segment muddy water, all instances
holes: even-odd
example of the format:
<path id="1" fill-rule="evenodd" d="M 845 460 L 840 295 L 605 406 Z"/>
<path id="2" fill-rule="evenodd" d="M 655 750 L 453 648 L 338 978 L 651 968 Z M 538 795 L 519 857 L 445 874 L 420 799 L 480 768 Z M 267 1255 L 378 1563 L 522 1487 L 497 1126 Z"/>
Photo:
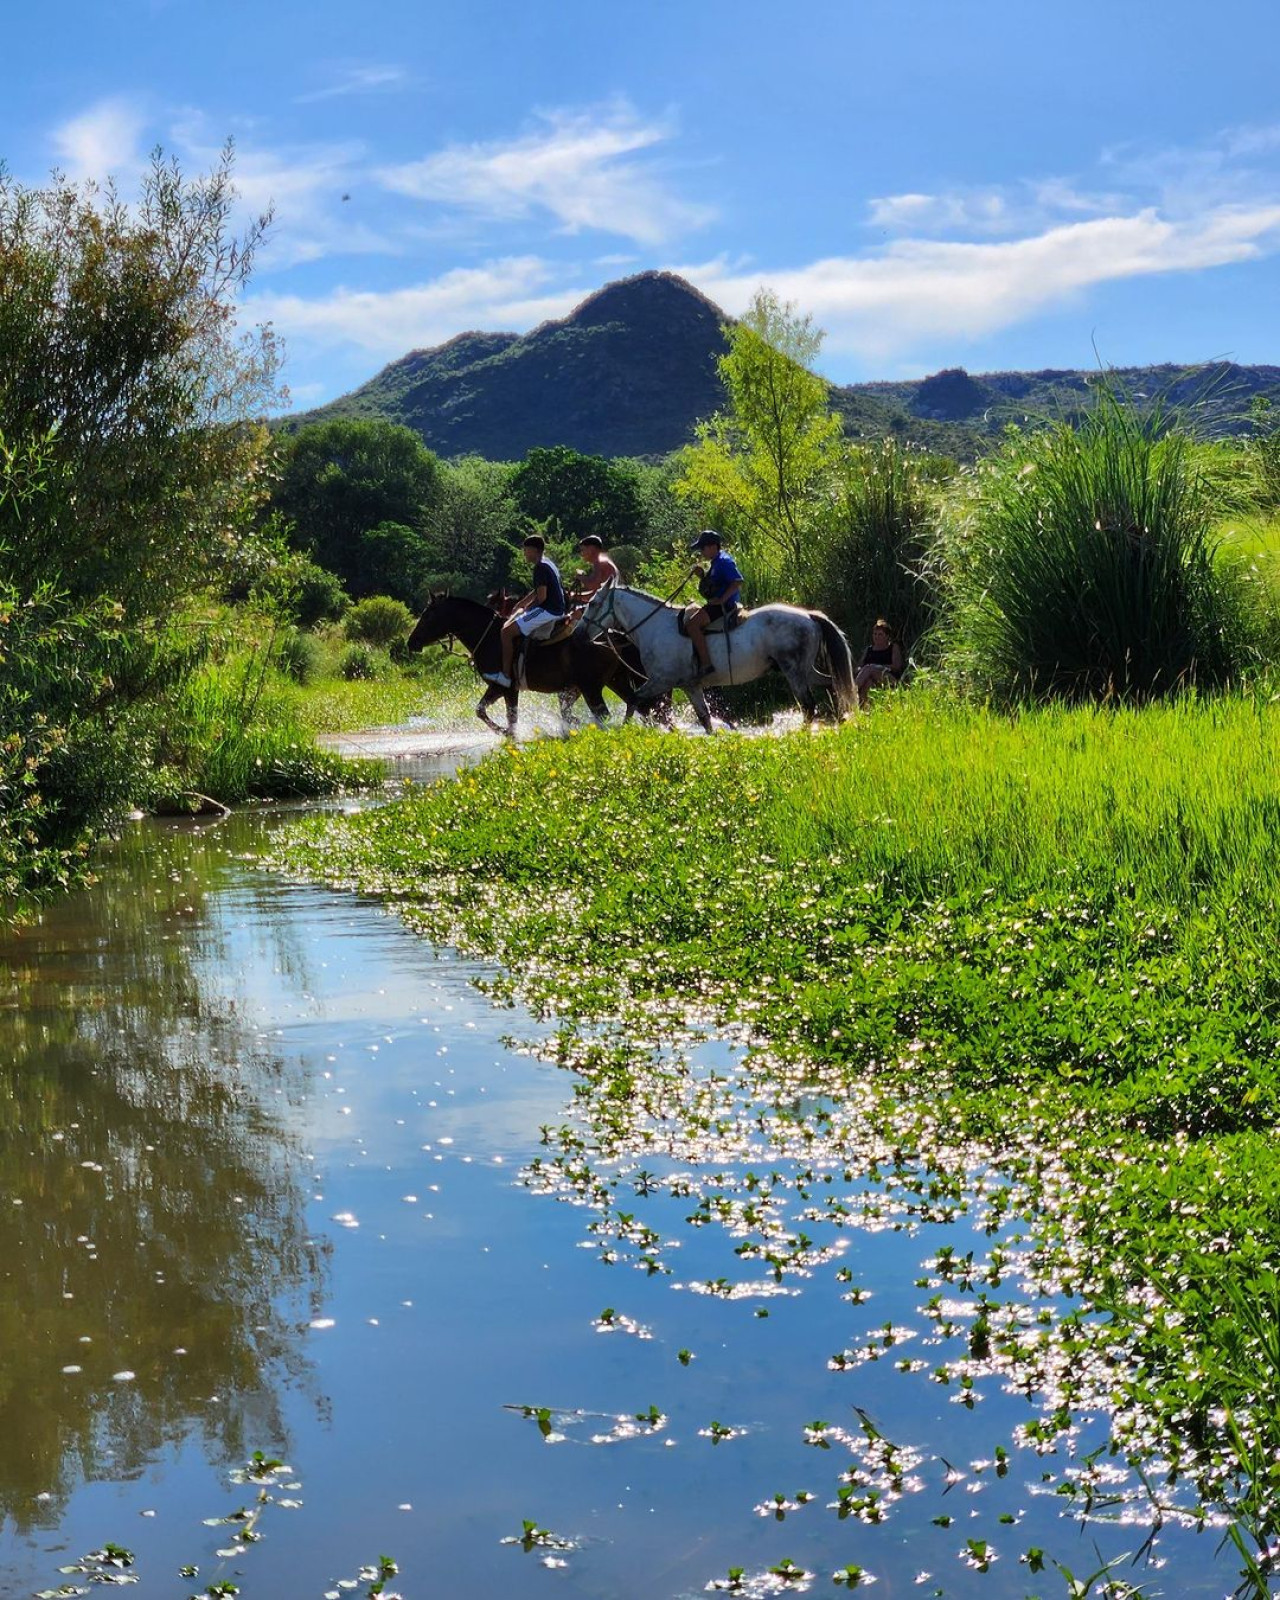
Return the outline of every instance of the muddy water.
<path id="1" fill-rule="evenodd" d="M 342 1586 L 383 1551 L 399 1560 L 403 1595 L 661 1597 L 699 1594 L 742 1567 L 746 1593 L 835 1592 L 831 1574 L 853 1563 L 877 1575 L 877 1595 L 1064 1594 L 1055 1558 L 1080 1576 L 1142 1544 L 1152 1520 L 1121 1506 L 1082 1526 L 1064 1511 L 1060 1457 L 998 1452 L 1030 1414 L 1026 1401 L 986 1383 L 971 1398 L 927 1378 L 940 1359 L 918 1282 L 941 1247 L 984 1248 L 966 1217 L 904 1228 L 887 1210 L 873 1227 L 808 1224 L 814 1246 L 779 1278 L 736 1252 L 743 1232 L 708 1222 L 707 1195 L 753 1196 L 758 1172 L 794 1222 L 810 1199 L 798 1159 L 782 1151 L 658 1151 L 645 1161 L 598 1158 L 589 1177 L 552 1157 L 540 1130 L 573 1122 L 573 1080 L 530 1049 L 547 1029 L 483 996 L 484 969 L 417 940 L 374 904 L 264 875 L 251 859 L 289 812 L 240 815 L 216 826 L 138 824 L 103 855 L 100 883 L 5 942 L 0 1031 L 0 1596 L 87 1583 L 60 1570 L 109 1540 L 132 1551 L 142 1599 L 198 1594 L 224 1581 L 261 1600 L 366 1592 Z M 1149 1566 L 1119 1574 L 1175 1594 L 1223 1593 L 1233 1573 L 1216 1536 L 1163 1530 Z M 285 1460 L 248 1549 L 206 1521 L 255 1502 L 227 1473 L 255 1449 Z M 742 1052 L 710 1040 L 690 1052 L 693 1073 L 732 1086 Z M 867 1200 L 878 1185 L 842 1170 L 840 1195 Z M 872 1512 L 841 1509 L 840 1488 L 852 1482 Z M 814 1575 L 808 1582 L 768 1572 L 791 1561 Z M 1074 1439 L 1075 1460 L 1103 1437 Z M 1041 1574 L 1019 1558 L 1044 1549 Z M 874 1433 L 897 1443 L 889 1465 Z"/>

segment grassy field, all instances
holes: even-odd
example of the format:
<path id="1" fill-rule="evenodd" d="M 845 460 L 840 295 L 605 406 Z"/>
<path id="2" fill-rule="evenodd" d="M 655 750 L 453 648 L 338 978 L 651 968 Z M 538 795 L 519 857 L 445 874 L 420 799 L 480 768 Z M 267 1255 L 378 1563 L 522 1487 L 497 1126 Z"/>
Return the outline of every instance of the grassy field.
<path id="1" fill-rule="evenodd" d="M 917 1144 L 973 1142 L 1017 1178 L 1058 1278 L 1107 1313 L 1131 1354 L 1114 1372 L 1113 1398 L 1149 1451 L 1166 1450 L 1214 1496 L 1244 1472 L 1248 1526 L 1274 1531 L 1280 1490 L 1280 1350 L 1267 1308 L 1279 1299 L 1272 1262 L 1280 1245 L 1280 1165 L 1273 1136 L 1280 1107 L 1280 964 L 1274 933 L 1280 901 L 1280 708 L 1263 694 L 1127 710 L 1048 710 L 1007 718 L 913 691 L 840 729 L 768 739 L 688 740 L 630 730 L 504 751 L 457 779 L 390 808 L 301 830 L 287 846 L 287 866 L 395 898 L 423 930 L 499 956 L 530 998 L 569 1015 L 679 1015 L 688 1006 L 749 1025 L 831 1091 L 872 1085 L 887 1122 L 912 1112 Z"/>

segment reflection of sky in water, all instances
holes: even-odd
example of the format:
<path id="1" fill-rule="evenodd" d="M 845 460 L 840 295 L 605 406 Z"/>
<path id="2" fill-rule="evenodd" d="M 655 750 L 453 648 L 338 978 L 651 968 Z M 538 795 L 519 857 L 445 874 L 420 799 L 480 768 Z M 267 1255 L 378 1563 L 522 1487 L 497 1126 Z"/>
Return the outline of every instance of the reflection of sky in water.
<path id="1" fill-rule="evenodd" d="M 732 1565 L 757 1571 L 786 1557 L 817 1571 L 825 1594 L 834 1568 L 856 1562 L 881 1575 L 873 1594 L 1016 1596 L 1059 1589 L 1019 1567 L 1018 1554 L 1037 1544 L 1090 1571 L 1094 1536 L 1109 1550 L 1134 1549 L 1142 1536 L 1103 1527 L 1080 1535 L 1052 1494 L 1036 1493 L 1042 1460 L 1025 1451 L 1006 1480 L 982 1467 L 1030 1409 L 989 1382 L 972 1412 L 956 1404 L 956 1390 L 894 1369 L 896 1357 L 938 1363 L 956 1352 L 929 1345 L 917 1280 L 943 1243 L 981 1252 L 986 1243 L 967 1217 L 906 1232 L 805 1225 L 829 1256 L 777 1287 L 761 1262 L 735 1254 L 740 1237 L 722 1226 L 690 1226 L 697 1197 L 637 1192 L 633 1172 L 597 1160 L 600 1175 L 619 1178 L 613 1202 L 660 1238 L 664 1272 L 649 1273 L 629 1246 L 608 1266 L 593 1209 L 527 1193 L 517 1171 L 541 1149 L 538 1128 L 570 1118 L 574 1078 L 501 1042 L 546 1031 L 522 1013 L 494 1006 L 471 985 L 480 968 L 435 952 L 372 903 L 267 877 L 239 860 L 270 819 L 240 818 L 201 836 L 170 835 L 184 880 L 163 903 L 156 935 L 181 947 L 202 1015 L 234 1019 L 229 1041 L 266 1064 L 242 1091 L 289 1130 L 301 1223 L 329 1252 L 304 1308 L 291 1301 L 292 1337 L 303 1359 L 274 1366 L 280 1435 L 243 1439 L 244 1448 L 285 1452 L 302 1480 L 301 1509 L 268 1511 L 262 1544 L 225 1569 L 211 1556 L 220 1538 L 201 1521 L 243 1501 L 180 1428 L 123 1482 L 102 1461 L 70 1502 L 61 1534 L 0 1550 L 15 1594 L 55 1583 L 57 1564 L 109 1538 L 134 1546 L 143 1561 L 139 1600 L 171 1600 L 179 1562 L 199 1562 L 199 1585 L 233 1577 L 246 1600 L 304 1600 L 385 1551 L 400 1560 L 405 1596 L 569 1595 L 636 1600 L 697 1594 Z M 814 1448 L 803 1430 L 819 1418 L 856 1436 L 858 1406 L 920 1457 L 921 1490 L 903 1496 L 882 1528 L 831 1511 L 852 1447 Z M 1221 1593 L 1211 1535 L 1178 1545 L 1178 1595 Z M 502 1542 L 528 1519 L 580 1543 L 560 1572 Z M 880 1359 L 833 1371 L 832 1354 L 861 1347 L 882 1326 L 912 1326 L 918 1335 Z M 990 1539 L 1000 1558 L 985 1575 L 966 1568 L 960 1554 L 970 1537 Z M 564 1413 L 563 1442 L 547 1442 L 522 1405 Z M 722 1044 L 695 1051 L 700 1081 L 738 1059 Z M 801 1490 L 815 1497 L 777 1521 L 756 1508 Z M 760 1287 L 744 1297 L 689 1291 L 719 1279 Z M 190 1033 L 193 1017 L 180 1007 L 156 1025 Z M 875 1293 L 850 1305 L 840 1270 Z M 658 1154 L 640 1164 L 667 1175 L 674 1163 Z M 623 1327 L 602 1332 L 603 1309 L 614 1308 Z M 778 1189 L 793 1226 L 801 1203 Z M 628 1426 L 656 1406 L 660 1426 Z M 713 1421 L 737 1435 L 713 1444 Z"/>

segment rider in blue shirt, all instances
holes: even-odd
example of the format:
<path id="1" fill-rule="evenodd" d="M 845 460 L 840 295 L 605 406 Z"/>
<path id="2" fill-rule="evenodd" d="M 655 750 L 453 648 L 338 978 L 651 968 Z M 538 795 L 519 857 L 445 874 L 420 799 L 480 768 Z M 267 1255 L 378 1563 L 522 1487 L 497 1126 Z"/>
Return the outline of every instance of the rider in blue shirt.
<path id="1" fill-rule="evenodd" d="M 709 624 L 723 617 L 731 619 L 739 604 L 738 597 L 743 578 L 732 557 L 722 549 L 722 535 L 708 528 L 698 535 L 692 546 L 708 564 L 700 573 L 699 590 L 706 604 L 688 620 L 688 631 L 700 664 L 697 679 L 705 678 L 715 670 L 711 662 L 705 631 Z"/>

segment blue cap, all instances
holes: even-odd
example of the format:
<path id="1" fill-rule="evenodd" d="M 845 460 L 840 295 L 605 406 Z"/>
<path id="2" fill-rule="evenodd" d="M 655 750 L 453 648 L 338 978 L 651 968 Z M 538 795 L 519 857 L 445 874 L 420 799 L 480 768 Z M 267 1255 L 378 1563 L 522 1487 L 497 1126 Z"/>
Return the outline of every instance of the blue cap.
<path id="1" fill-rule="evenodd" d="M 693 551 L 698 551 L 710 544 L 714 544 L 718 547 L 722 545 L 722 536 L 713 529 L 704 529 L 696 537 L 689 547 Z"/>

